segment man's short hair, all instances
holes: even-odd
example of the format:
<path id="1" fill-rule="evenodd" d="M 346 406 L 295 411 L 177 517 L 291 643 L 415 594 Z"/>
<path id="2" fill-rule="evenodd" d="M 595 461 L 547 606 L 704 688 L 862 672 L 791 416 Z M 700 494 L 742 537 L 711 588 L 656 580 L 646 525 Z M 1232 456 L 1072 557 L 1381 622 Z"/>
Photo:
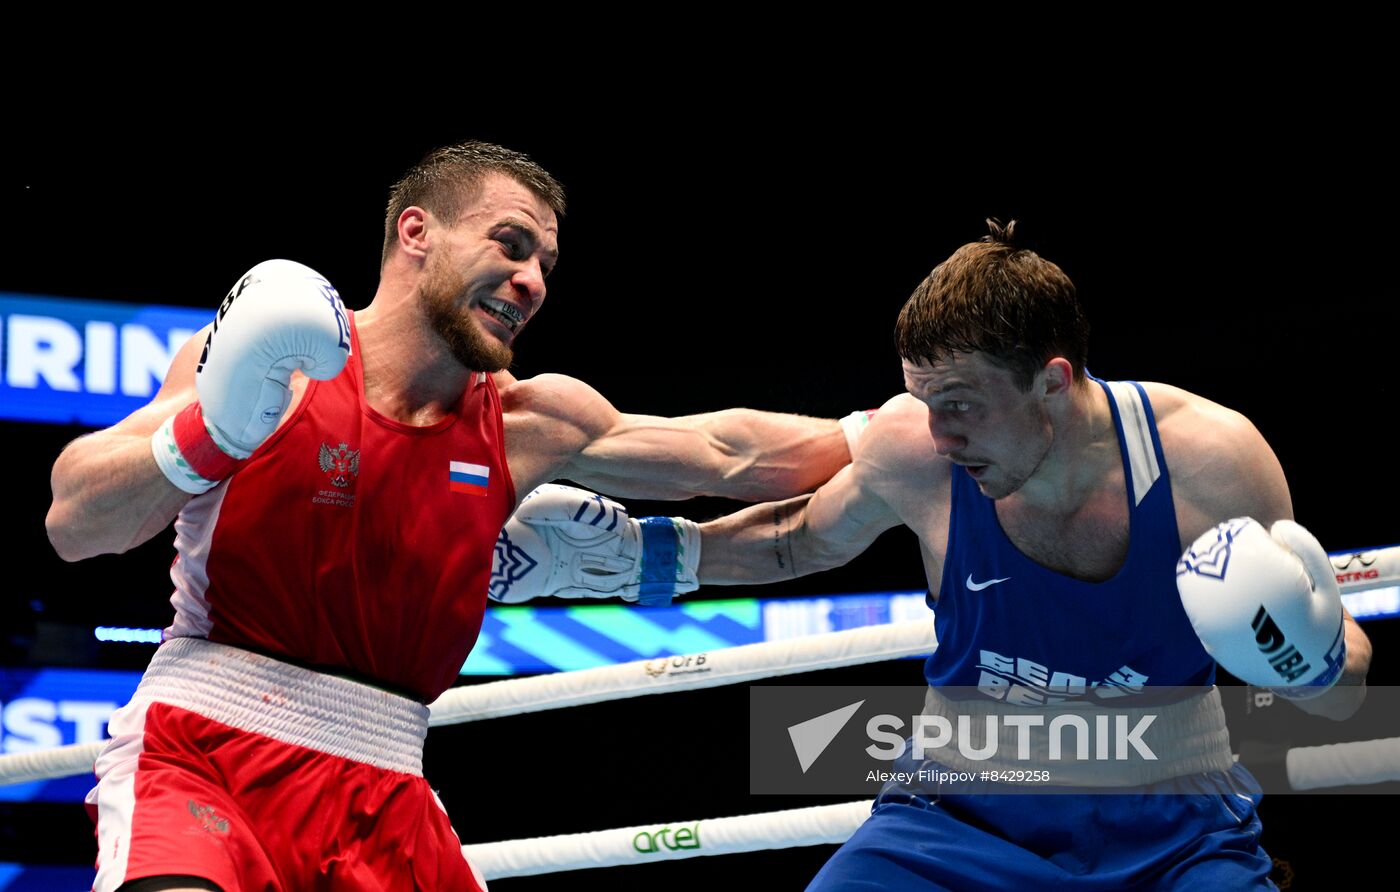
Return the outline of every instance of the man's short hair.
<path id="1" fill-rule="evenodd" d="M 454 225 L 462 212 L 473 200 L 482 181 L 488 173 L 499 173 L 514 179 L 543 201 L 560 217 L 565 211 L 564 188 L 546 171 L 526 155 L 494 144 L 478 141 L 468 141 L 433 150 L 391 186 L 385 220 L 385 237 L 381 261 L 381 268 L 387 260 L 397 239 L 397 220 L 407 207 L 418 206 L 430 211 L 449 226 Z"/>
<path id="2" fill-rule="evenodd" d="M 899 316 L 895 332 L 896 347 L 903 360 L 933 364 L 947 361 L 953 354 L 980 352 L 1012 373 L 1022 391 L 1030 389 L 1035 375 L 1052 357 L 1062 356 L 1071 362 L 1076 380 L 1084 376 L 1089 328 L 1072 282 L 1057 265 L 1013 244 L 1015 220 L 1005 226 L 994 220 L 987 221 L 991 233 L 980 241 L 964 245 L 931 272 L 907 300 Z"/>

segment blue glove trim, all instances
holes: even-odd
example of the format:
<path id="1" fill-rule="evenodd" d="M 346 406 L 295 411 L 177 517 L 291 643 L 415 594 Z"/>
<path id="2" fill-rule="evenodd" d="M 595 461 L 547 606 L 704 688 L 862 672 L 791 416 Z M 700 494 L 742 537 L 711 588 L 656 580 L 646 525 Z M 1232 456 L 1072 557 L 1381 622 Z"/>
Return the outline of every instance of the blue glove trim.
<path id="1" fill-rule="evenodd" d="M 642 536 L 641 580 L 638 603 L 643 606 L 665 606 L 671 603 L 675 593 L 679 535 L 669 517 L 644 517 L 638 519 Z"/>
<path id="2" fill-rule="evenodd" d="M 1345 620 L 1339 626 L 1337 635 L 1326 659 L 1328 667 L 1324 672 L 1306 684 L 1286 687 L 1270 687 L 1274 692 L 1285 699 L 1300 700 L 1320 696 L 1332 687 L 1344 672 L 1346 661 L 1345 630 Z"/>

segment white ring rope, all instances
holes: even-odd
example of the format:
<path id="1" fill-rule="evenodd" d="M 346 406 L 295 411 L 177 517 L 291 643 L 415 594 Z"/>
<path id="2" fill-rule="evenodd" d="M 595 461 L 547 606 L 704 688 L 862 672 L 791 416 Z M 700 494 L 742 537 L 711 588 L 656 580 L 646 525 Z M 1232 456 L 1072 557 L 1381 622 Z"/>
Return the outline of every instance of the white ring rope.
<path id="1" fill-rule="evenodd" d="M 430 727 L 647 695 L 735 684 L 775 676 L 930 654 L 936 645 L 933 625 L 926 618 L 784 640 L 736 646 L 685 657 L 667 657 L 450 689 L 431 705 Z"/>
<path id="2" fill-rule="evenodd" d="M 1340 590 L 1344 594 L 1400 584 L 1400 544 L 1366 551 L 1328 553 L 1336 573 Z"/>
<path id="3" fill-rule="evenodd" d="M 685 657 L 669 657 L 449 689 L 431 705 L 430 726 L 453 724 L 654 694 L 727 685 L 777 676 L 927 654 L 935 647 L 933 624 L 926 620 L 913 620 L 896 624 L 872 626 L 781 641 L 736 646 Z M 105 742 L 94 742 L 29 753 L 0 755 L 0 785 L 89 773 Z"/>
<path id="4" fill-rule="evenodd" d="M 109 741 L 103 740 L 81 744 L 73 744 L 50 749 L 0 755 L 0 786 L 40 780 L 47 780 L 93 772 L 95 760 Z"/>
<path id="5" fill-rule="evenodd" d="M 1366 741 L 1292 748 L 1285 755 L 1285 766 L 1290 787 L 1297 791 L 1351 785 L 1364 785 L 1400 780 L 1400 737 Z"/>
<path id="6" fill-rule="evenodd" d="M 693 857 L 845 842 L 869 815 L 873 802 L 869 800 L 718 819 L 646 826 L 464 846 L 463 853 L 489 880 L 511 877 Z M 1297 791 L 1400 780 L 1400 737 L 1376 740 L 1289 749 L 1285 763 L 1290 787 Z"/>
<path id="7" fill-rule="evenodd" d="M 860 801 L 759 814 L 657 825 L 647 825 L 575 834 L 463 846 L 463 853 L 487 880 L 572 870 L 803 846 L 843 843 L 871 813 L 872 800 Z"/>

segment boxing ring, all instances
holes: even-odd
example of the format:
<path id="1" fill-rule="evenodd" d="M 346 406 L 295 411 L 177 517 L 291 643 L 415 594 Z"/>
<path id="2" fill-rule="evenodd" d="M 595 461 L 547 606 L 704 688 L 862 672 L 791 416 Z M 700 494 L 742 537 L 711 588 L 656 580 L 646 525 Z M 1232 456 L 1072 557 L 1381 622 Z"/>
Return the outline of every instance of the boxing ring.
<path id="1" fill-rule="evenodd" d="M 924 619 L 706 651 L 707 672 L 690 674 L 657 673 L 654 660 L 641 660 L 596 668 L 453 688 L 431 705 L 430 727 L 457 724 L 659 694 L 745 683 L 769 678 L 930 654 L 936 647 L 933 624 Z M 682 820 L 575 834 L 468 845 L 462 851 L 487 880 L 582 869 L 845 842 L 870 813 L 871 799 L 741 816 Z M 1290 788 L 1299 791 L 1400 781 L 1400 737 L 1290 749 L 1284 762 Z M 0 756 L 0 785 L 90 773 L 103 742 Z M 1348 552 L 1332 555 L 1343 595 L 1400 585 L 1400 545 L 1367 552 Z M 1361 556 L 1368 571 L 1363 574 L 1347 570 Z"/>

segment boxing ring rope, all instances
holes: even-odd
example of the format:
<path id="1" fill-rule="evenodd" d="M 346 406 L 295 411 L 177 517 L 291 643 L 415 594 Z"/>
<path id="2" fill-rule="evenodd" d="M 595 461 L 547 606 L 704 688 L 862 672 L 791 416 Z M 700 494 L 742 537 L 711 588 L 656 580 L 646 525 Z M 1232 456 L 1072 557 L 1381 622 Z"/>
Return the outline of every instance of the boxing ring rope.
<path id="1" fill-rule="evenodd" d="M 874 800 L 859 801 L 726 818 L 631 827 L 609 830 L 463 846 L 463 852 L 488 880 L 703 856 L 745 853 L 764 850 L 845 842 L 869 815 Z M 1292 748 L 1285 757 L 1289 785 L 1296 791 L 1400 780 L 1400 737 L 1381 740 Z M 686 831 L 687 838 L 657 841 L 658 829 Z"/>
<path id="2" fill-rule="evenodd" d="M 672 672 L 664 668 L 674 657 L 634 661 L 610 666 L 451 688 L 430 706 L 430 726 L 461 723 L 647 695 L 735 684 L 764 678 L 928 654 L 935 646 L 933 625 L 926 620 L 915 620 L 902 623 L 867 627 L 774 642 L 763 642 L 706 652 L 702 671 Z M 105 742 L 101 741 L 27 753 L 0 755 L 0 785 L 89 773 Z"/>
<path id="3" fill-rule="evenodd" d="M 1296 791 L 1353 785 L 1361 785 L 1400 780 L 1400 737 L 1366 741 L 1293 748 L 1284 757 L 1289 786 Z"/>
<path id="4" fill-rule="evenodd" d="M 936 645 L 933 624 L 923 619 L 776 641 L 742 645 L 706 652 L 704 665 L 674 673 L 665 667 L 674 657 L 635 661 L 603 667 L 450 689 L 431 705 L 430 727 L 639 696 L 736 684 L 771 677 L 930 654 Z"/>
<path id="5" fill-rule="evenodd" d="M 566 835 L 463 846 L 463 853 L 488 880 L 600 867 L 816 845 L 840 844 L 850 837 L 871 812 L 871 799 L 837 804 L 742 816 L 658 825 L 648 825 Z M 659 829 L 667 831 L 667 838 L 657 839 Z"/>
<path id="6" fill-rule="evenodd" d="M 736 684 L 771 677 L 928 654 L 937 646 L 932 623 L 920 620 L 719 649 L 687 659 L 669 657 L 450 689 L 431 705 L 431 727 L 648 695 Z M 683 823 L 674 832 L 689 830 L 690 835 L 656 844 L 655 835 L 672 827 L 640 826 L 578 834 L 463 846 L 464 852 L 488 879 L 623 864 L 844 842 L 869 814 L 871 800 Z M 1290 749 L 1284 761 L 1291 788 L 1301 790 L 1400 780 L 1400 737 L 1379 740 Z M 105 741 L 27 753 L 0 755 L 0 785 L 89 773 Z M 1332 556 L 1343 593 L 1400 584 L 1400 545 L 1384 549 Z M 672 672 L 673 659 L 687 668 Z M 651 844 L 638 846 L 644 834 Z"/>

